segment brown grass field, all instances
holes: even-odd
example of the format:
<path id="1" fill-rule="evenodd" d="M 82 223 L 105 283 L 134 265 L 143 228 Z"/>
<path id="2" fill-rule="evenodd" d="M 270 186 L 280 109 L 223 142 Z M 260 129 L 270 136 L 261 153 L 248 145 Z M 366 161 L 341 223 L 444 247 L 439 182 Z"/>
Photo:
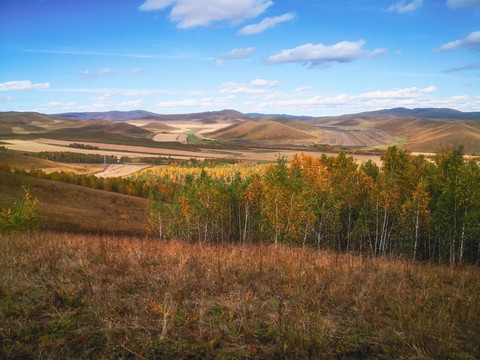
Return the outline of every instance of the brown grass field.
<path id="1" fill-rule="evenodd" d="M 146 199 L 108 192 L 65 183 L 47 180 L 0 171 L 0 209 L 5 208 L 15 200 L 22 197 L 22 185 L 27 186 L 39 201 L 38 207 L 41 218 L 41 228 L 45 230 L 66 231 L 89 233 L 144 234 L 146 226 L 146 210 L 148 203 Z"/>
<path id="2" fill-rule="evenodd" d="M 40 232 L 35 234 L 12 234 L 1 237 L 0 247 L 0 357 L 7 359 L 61 359 L 69 358 L 132 359 L 477 359 L 480 355 L 480 270 L 475 267 L 453 268 L 392 259 L 371 259 L 305 249 L 268 246 L 212 246 L 134 237 L 78 235 L 67 233 Z"/>
<path id="3" fill-rule="evenodd" d="M 14 167 L 29 171 L 31 168 L 40 169 L 48 173 L 56 171 L 72 171 L 76 173 L 94 173 L 103 170 L 103 164 L 68 164 L 51 161 L 33 156 L 26 155 L 22 152 L 10 150 L 8 151 L 0 151 L 0 164 L 4 162 L 8 163 L 13 169 Z"/>

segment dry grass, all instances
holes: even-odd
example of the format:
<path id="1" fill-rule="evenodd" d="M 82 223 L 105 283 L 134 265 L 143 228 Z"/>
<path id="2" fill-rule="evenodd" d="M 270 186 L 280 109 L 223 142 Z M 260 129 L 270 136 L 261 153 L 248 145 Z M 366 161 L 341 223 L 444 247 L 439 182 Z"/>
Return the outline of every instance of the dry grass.
<path id="1" fill-rule="evenodd" d="M 239 139 L 260 142 L 282 141 L 284 142 L 315 139 L 315 136 L 311 135 L 306 132 L 299 130 L 294 127 L 282 124 L 282 123 L 271 121 L 248 121 L 245 122 L 234 124 L 226 128 L 215 131 L 210 134 L 220 138 L 228 140 L 235 139 Z"/>
<path id="2" fill-rule="evenodd" d="M 69 231 L 95 233 L 115 233 L 144 234 L 146 226 L 148 200 L 141 198 L 130 196 L 54 181 L 0 171 L 0 208 L 7 208 L 13 201 L 22 198 L 22 185 L 27 186 L 33 195 L 39 200 L 38 207 L 41 216 L 40 220 L 41 228 L 58 231 Z"/>
<path id="3" fill-rule="evenodd" d="M 363 358 L 472 359 L 480 357 L 480 270 L 473 267 L 453 269 L 446 267 L 395 260 L 369 259 L 301 249 L 267 246 L 208 246 L 125 237 L 95 237 L 67 234 L 38 233 L 33 235 L 7 235 L 0 242 L 0 358 L 190 358 L 297 358 L 354 359 Z"/>
<path id="4" fill-rule="evenodd" d="M 48 173 L 56 171 L 72 171 L 76 173 L 94 173 L 104 168 L 103 164 L 70 164 L 51 161 L 33 156 L 26 155 L 19 151 L 9 150 L 7 151 L 0 151 L 0 164 L 4 162 L 8 163 L 13 168 L 15 167 L 21 169 L 30 170 L 31 168 L 40 169 Z M 55 147 L 55 151 L 59 151 Z"/>

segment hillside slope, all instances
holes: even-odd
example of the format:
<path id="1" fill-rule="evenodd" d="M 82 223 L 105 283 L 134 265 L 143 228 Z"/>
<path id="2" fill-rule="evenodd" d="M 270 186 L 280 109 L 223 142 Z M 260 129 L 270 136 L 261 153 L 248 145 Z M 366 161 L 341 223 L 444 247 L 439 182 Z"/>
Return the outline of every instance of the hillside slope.
<path id="1" fill-rule="evenodd" d="M 286 141 L 303 141 L 314 140 L 316 137 L 305 132 L 275 121 L 262 121 L 260 122 L 254 121 L 241 122 L 243 123 L 234 124 L 226 128 L 211 133 L 209 134 L 221 139 L 230 140 L 244 140 L 257 142 Z"/>
<path id="2" fill-rule="evenodd" d="M 148 201 L 144 199 L 100 190 L 92 189 L 70 184 L 0 171 L 0 207 L 4 207 L 16 200 L 22 199 L 22 185 L 27 186 L 39 201 L 38 207 L 41 217 L 41 227 L 48 230 L 93 233 L 143 234 L 146 227 L 146 210 Z"/>
<path id="3" fill-rule="evenodd" d="M 480 152 L 480 121 L 455 120 L 427 119 L 405 116 L 397 116 L 389 114 L 365 114 L 344 115 L 336 117 L 322 118 L 317 119 L 312 122 L 318 126 L 327 126 L 338 131 L 349 130 L 378 130 L 395 137 L 403 137 L 406 139 L 403 146 L 410 151 L 427 152 L 434 152 L 450 147 L 464 145 L 466 153 Z"/>
<path id="4" fill-rule="evenodd" d="M 74 119 L 70 119 L 33 112 L 9 112 L 5 113 L 0 113 L 0 135 L 36 133 L 54 130 L 66 127 L 70 127 L 78 125 L 79 121 Z"/>

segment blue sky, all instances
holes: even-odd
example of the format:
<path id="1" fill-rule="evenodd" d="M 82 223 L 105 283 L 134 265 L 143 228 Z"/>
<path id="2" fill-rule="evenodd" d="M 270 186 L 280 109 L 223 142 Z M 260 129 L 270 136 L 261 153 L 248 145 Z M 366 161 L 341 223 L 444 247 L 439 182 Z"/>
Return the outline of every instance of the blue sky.
<path id="1" fill-rule="evenodd" d="M 184 113 L 230 109 L 246 112 L 279 113 L 320 116 L 341 114 L 395 107 L 450 107 L 465 111 L 480 111 L 480 0 L 340 0 L 336 1 L 238 0 L 82 0 L 0 0 L 0 111 L 36 111 L 46 113 L 143 109 L 159 113 Z"/>

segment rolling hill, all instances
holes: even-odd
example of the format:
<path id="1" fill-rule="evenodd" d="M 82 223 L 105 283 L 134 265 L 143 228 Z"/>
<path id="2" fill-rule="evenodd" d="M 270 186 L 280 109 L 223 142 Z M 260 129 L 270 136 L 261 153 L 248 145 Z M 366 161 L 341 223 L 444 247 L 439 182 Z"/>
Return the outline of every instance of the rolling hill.
<path id="1" fill-rule="evenodd" d="M 27 186 L 39 201 L 38 207 L 41 217 L 42 228 L 47 230 L 60 231 L 68 231 L 99 234 L 106 233 L 139 235 L 145 233 L 146 223 L 146 211 L 148 200 L 141 198 L 124 195 L 50 180 L 40 179 L 23 175 L 0 171 L 0 205 L 7 205 L 22 197 L 22 186 Z"/>
<path id="2" fill-rule="evenodd" d="M 154 121 L 142 126 L 141 127 L 141 128 L 146 129 L 150 131 L 157 132 L 167 132 L 172 131 L 178 129 L 174 127 L 163 123 L 158 121 Z"/>
<path id="3" fill-rule="evenodd" d="M 347 115 L 317 119 L 312 123 L 322 127 L 327 127 L 333 131 L 354 130 L 359 130 L 370 131 L 375 130 L 380 131 L 393 137 L 405 138 L 404 147 L 412 151 L 425 152 L 435 152 L 446 148 L 460 145 L 464 145 L 466 153 L 480 152 L 480 121 L 473 121 L 461 120 L 420 118 L 405 116 L 399 116 L 388 114 L 383 114 L 361 113 L 362 114 Z"/>
<path id="4" fill-rule="evenodd" d="M 400 108 L 387 109 L 363 113 L 366 114 L 373 114 L 403 116 L 413 117 L 427 119 L 439 119 L 462 120 L 480 120 L 480 112 L 462 112 L 457 110 L 446 108 L 420 108 L 410 109 L 399 107 Z"/>
<path id="5" fill-rule="evenodd" d="M 208 124 L 213 123 L 232 124 L 228 127 L 209 133 L 223 143 L 236 143 L 260 145 L 264 143 L 269 145 L 293 145 L 326 144 L 339 147 L 376 148 L 396 144 L 401 145 L 412 151 L 431 152 L 454 146 L 464 145 L 466 153 L 480 152 L 480 112 L 463 112 L 451 109 L 420 108 L 416 109 L 394 108 L 356 114 L 318 118 L 283 115 L 244 114 L 233 110 L 226 110 L 188 114 L 160 115 L 139 110 L 130 112 L 78 113 L 60 114 L 68 118 L 29 112 L 14 112 L 0 113 L 0 136 L 5 139 L 12 137 L 34 136 L 77 141 L 112 141 L 118 143 L 136 141 L 150 142 L 155 146 L 151 140 L 153 133 L 173 131 L 176 122 L 192 123 L 192 127 L 197 123 Z M 141 119 L 139 127 L 119 120 L 120 118 Z M 116 121 L 102 120 L 79 120 L 78 118 L 94 119 L 100 117 L 105 117 Z"/>
<path id="6" fill-rule="evenodd" d="M 219 121 L 245 121 L 252 120 L 253 118 L 240 112 L 233 110 L 221 110 L 223 111 L 204 112 L 200 113 L 167 115 L 151 115 L 141 118 L 143 119 L 148 120 L 165 121 L 163 122 L 172 121 L 197 121 L 203 123 L 215 123 Z"/>
<path id="7" fill-rule="evenodd" d="M 123 135 L 128 137 L 132 135 L 137 136 L 145 136 L 151 134 L 151 132 L 143 128 L 123 122 L 112 122 L 105 120 L 93 120 L 89 121 L 82 121 L 78 123 L 73 127 L 67 127 L 50 132 L 50 133 L 61 134 L 77 134 L 81 133 L 85 134 L 92 133 L 106 133 Z"/>
<path id="8" fill-rule="evenodd" d="M 253 142 L 271 142 L 278 141 L 282 142 L 286 141 L 290 142 L 301 141 L 311 141 L 317 138 L 316 137 L 294 127 L 273 121 L 247 121 L 231 125 L 231 126 L 208 134 L 219 138 L 229 140 L 243 140 Z"/>
<path id="9" fill-rule="evenodd" d="M 6 113 L 0 113 L 0 135 L 2 135 L 36 133 L 59 129 L 71 126 L 78 124 L 78 120 L 65 118 L 32 112 L 8 112 Z"/>

